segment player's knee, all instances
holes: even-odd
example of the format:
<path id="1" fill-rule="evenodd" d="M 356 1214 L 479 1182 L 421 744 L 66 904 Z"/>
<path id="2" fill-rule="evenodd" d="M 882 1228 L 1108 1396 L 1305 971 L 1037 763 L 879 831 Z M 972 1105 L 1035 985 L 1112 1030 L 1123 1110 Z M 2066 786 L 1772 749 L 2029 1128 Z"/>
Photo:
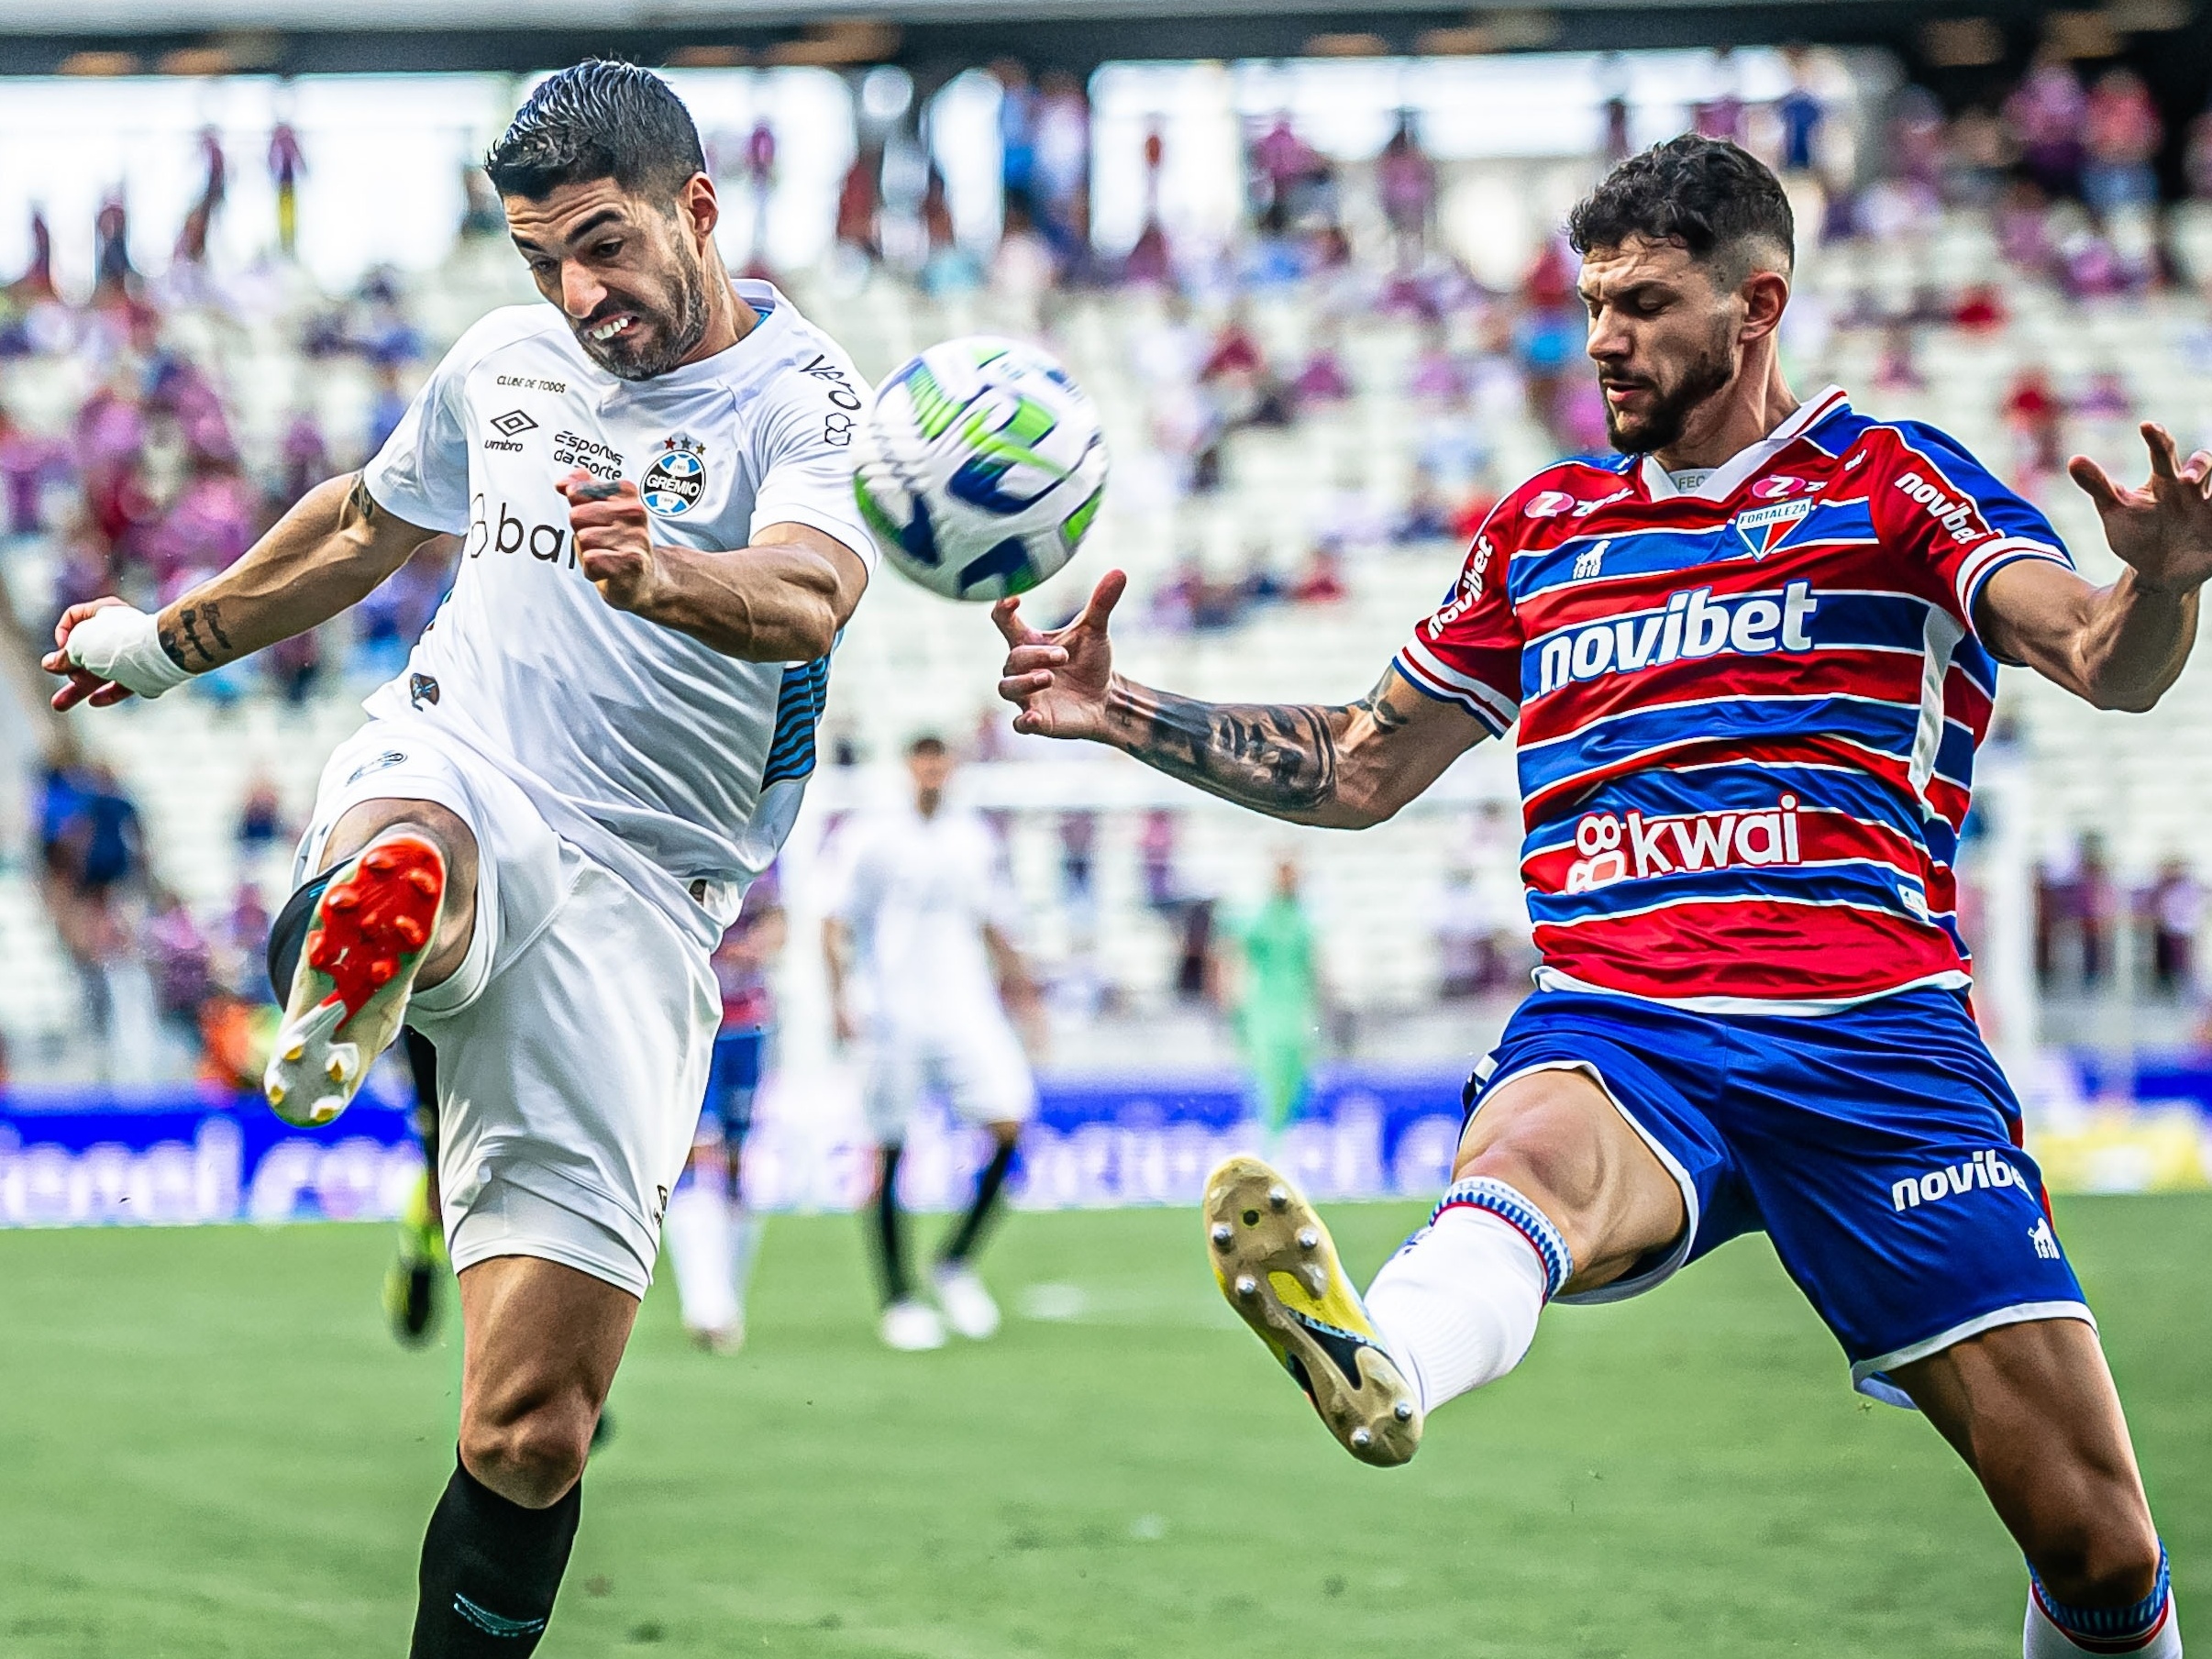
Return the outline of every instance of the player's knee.
<path id="1" fill-rule="evenodd" d="M 594 1414 L 581 1399 L 509 1414 L 472 1413 L 463 1421 L 460 1443 L 461 1459 L 475 1477 L 499 1494 L 525 1508 L 542 1509 L 557 1501 L 581 1478 L 588 1454 Z"/>
<path id="2" fill-rule="evenodd" d="M 2128 1514 L 2071 1517 L 2039 1529 L 2024 1552 L 2051 1598 L 2070 1608 L 2129 1607 L 2150 1595 L 2156 1581 L 2161 1546 L 2148 1515 Z"/>

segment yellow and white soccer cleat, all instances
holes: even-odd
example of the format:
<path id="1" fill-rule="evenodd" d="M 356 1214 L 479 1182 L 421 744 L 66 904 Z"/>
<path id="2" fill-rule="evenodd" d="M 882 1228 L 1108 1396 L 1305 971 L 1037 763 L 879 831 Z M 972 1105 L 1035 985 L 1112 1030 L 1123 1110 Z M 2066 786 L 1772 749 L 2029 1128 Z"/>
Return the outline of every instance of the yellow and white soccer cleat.
<path id="1" fill-rule="evenodd" d="M 311 1128 L 332 1122 L 352 1100 L 371 1064 L 400 1031 L 416 970 L 434 944 L 448 877 L 440 850 L 420 835 L 402 832 L 373 841 L 360 855 L 338 868 L 315 901 L 271 1059 L 264 1074 L 264 1093 L 273 1110 L 289 1123 Z"/>
<path id="2" fill-rule="evenodd" d="M 1391 1360 L 1338 1258 L 1333 1241 L 1318 1215 L 1287 1178 L 1255 1157 L 1239 1155 L 1223 1162 L 1209 1177 L 1203 1206 L 1210 1255 L 1222 1295 L 1300 1385 L 1330 1431 L 1354 1456 L 1373 1465 L 1392 1466 L 1408 1462 L 1419 1446 L 1424 1421 L 1416 1392 Z"/>

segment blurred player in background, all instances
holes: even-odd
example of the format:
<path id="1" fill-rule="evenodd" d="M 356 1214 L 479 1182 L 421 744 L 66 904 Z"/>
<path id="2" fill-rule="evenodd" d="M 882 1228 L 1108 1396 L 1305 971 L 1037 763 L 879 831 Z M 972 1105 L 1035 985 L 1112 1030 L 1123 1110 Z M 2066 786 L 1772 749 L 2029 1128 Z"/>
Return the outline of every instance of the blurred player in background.
<path id="1" fill-rule="evenodd" d="M 1321 1033 L 1321 985 L 1313 926 L 1301 901 L 1297 862 L 1286 857 L 1277 860 L 1270 896 L 1255 912 L 1232 923 L 1235 968 L 1234 1003 L 1237 1028 L 1264 1129 L 1277 1137 L 1299 1114 L 1307 1098 Z"/>
<path id="2" fill-rule="evenodd" d="M 1012 941 L 1018 912 L 997 839 L 980 815 L 945 799 L 956 761 L 941 738 L 924 735 L 908 748 L 912 798 L 855 818 L 839 835 L 839 876 L 824 937 L 837 1038 L 864 1045 L 864 1112 L 879 1149 L 874 1218 L 883 1298 L 881 1339 L 896 1350 L 941 1347 L 946 1323 L 961 1336 L 982 1341 L 997 1333 L 1001 1314 L 970 1262 L 1001 1197 L 1023 1127 L 1037 1105 L 1034 1078 L 1005 1004 L 1034 1014 L 1037 992 Z M 988 1130 L 993 1150 L 977 1178 L 970 1205 L 946 1242 L 929 1276 L 937 1307 L 918 1298 L 909 1266 L 897 1179 L 909 1122 L 931 1089 L 941 1091 L 960 1121 Z"/>
<path id="3" fill-rule="evenodd" d="M 745 1203 L 741 1167 L 773 1023 L 773 999 L 768 975 L 785 941 L 788 927 L 773 868 L 749 889 L 739 917 L 724 936 L 712 959 L 723 1006 L 704 1101 L 689 1166 L 690 1179 L 670 1198 L 665 1237 L 676 1277 L 683 1323 L 696 1344 L 712 1352 L 735 1352 L 746 1340 L 745 1300 L 760 1233 L 760 1220 Z"/>
<path id="4" fill-rule="evenodd" d="M 111 598 L 70 607 L 57 627 L 57 708 L 154 694 L 324 624 L 371 593 L 439 531 L 465 538 L 456 585 L 400 675 L 368 700 L 371 720 L 330 757 L 271 942 L 272 979 L 290 991 L 264 1091 L 287 1121 L 312 1126 L 336 1118 L 405 1020 L 437 1046 L 440 1201 L 466 1337 L 457 1462 L 422 1543 L 413 1659 L 531 1653 L 545 1631 L 576 1535 L 584 1459 L 654 1267 L 666 1201 L 691 1148 L 721 1011 L 709 958 L 749 884 L 776 857 L 811 776 L 830 651 L 867 586 L 875 548 L 854 503 L 847 405 L 862 386 L 844 353 L 767 283 L 732 282 L 713 239 L 720 214 L 694 122 L 665 82 L 632 65 L 592 61 L 543 81 L 487 159 L 513 238 L 545 303 L 496 309 L 458 340 L 367 468 L 314 488 L 238 562 L 151 616 Z"/>
<path id="5" fill-rule="evenodd" d="M 396 1337 L 404 1345 L 414 1346 L 426 1341 L 437 1319 L 446 1257 L 437 1181 L 439 1151 L 436 1050 L 427 1038 L 411 1026 L 403 1029 L 403 1038 L 415 1100 L 411 1121 L 425 1156 L 425 1170 L 409 1193 L 397 1224 L 397 1247 L 384 1281 L 383 1304 Z"/>
<path id="6" fill-rule="evenodd" d="M 2049 1216 L 2015 1098 L 1973 1021 L 1952 865 L 2001 660 L 2024 665 L 2100 709 L 2151 709 L 2189 657 L 2212 559 L 2212 452 L 2182 459 L 2165 429 L 2145 423 L 2150 482 L 2126 489 L 2084 456 L 2070 463 L 2123 568 L 2104 589 L 2079 577 L 2050 522 L 1941 431 L 1859 415 L 1833 386 L 1800 403 L 1784 379 L 1776 345 L 1795 259 L 1791 207 L 1772 173 L 1731 142 L 1686 136 L 1621 163 L 1575 209 L 1569 226 L 1615 459 L 1560 462 L 1508 494 L 1481 526 L 1455 589 L 1364 698 L 1347 706 L 1204 704 L 1113 674 L 1106 622 L 1125 579 L 1111 572 L 1075 624 L 1044 636 L 1000 605 L 1018 730 L 1105 742 L 1228 800 L 1302 823 L 1357 828 L 1388 819 L 1473 745 L 1518 724 L 1528 897 L 1543 962 L 1533 991 L 1473 1078 L 1453 1182 L 1430 1222 L 1357 1293 L 1315 1212 L 1260 1159 L 1230 1159 L 1208 1185 L 1209 1250 L 1222 1288 L 1349 1451 L 1371 1463 L 1401 1463 L 1417 1450 L 1428 1411 L 1513 1369 L 1553 1298 L 1609 1301 L 1642 1292 L 1733 1235 L 1761 1230 L 1838 1340 L 1863 1392 L 1920 1410 L 1967 1463 L 2030 1564 L 2024 1655 L 2182 1654 L 2168 1569 L 2092 1315 Z"/>

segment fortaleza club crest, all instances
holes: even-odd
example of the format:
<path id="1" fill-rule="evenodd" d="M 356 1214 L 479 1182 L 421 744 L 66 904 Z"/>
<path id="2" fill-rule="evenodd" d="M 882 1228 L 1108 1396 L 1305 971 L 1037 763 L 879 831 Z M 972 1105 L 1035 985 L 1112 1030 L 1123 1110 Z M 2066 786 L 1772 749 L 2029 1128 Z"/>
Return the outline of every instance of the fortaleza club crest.
<path id="1" fill-rule="evenodd" d="M 643 502 L 648 512 L 665 518 L 681 517 L 696 506 L 704 493 L 706 472 L 702 459 L 703 446 L 681 433 L 666 438 L 663 451 L 646 470 L 639 487 Z"/>
<path id="2" fill-rule="evenodd" d="M 1746 511 L 1736 515 L 1731 522 L 1753 559 L 1762 559 L 1786 540 L 1794 527 L 1810 514 L 1815 503 L 1811 499 L 1800 497 Z"/>

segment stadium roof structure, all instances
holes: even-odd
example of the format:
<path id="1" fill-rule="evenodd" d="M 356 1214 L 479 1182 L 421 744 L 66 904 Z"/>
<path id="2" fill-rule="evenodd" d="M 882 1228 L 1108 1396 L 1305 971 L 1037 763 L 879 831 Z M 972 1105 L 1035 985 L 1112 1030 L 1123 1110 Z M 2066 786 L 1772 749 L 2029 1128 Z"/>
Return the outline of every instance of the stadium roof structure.
<path id="1" fill-rule="evenodd" d="M 1109 60 L 1455 55 L 1535 50 L 1591 50 L 1808 41 L 1892 45 L 1907 58 L 1942 65 L 2019 61 L 2060 18 L 2096 57 L 2099 34 L 2119 43 L 2137 31 L 2186 29 L 2200 45 L 2212 0 L 2107 0 L 2101 10 L 2017 0 L 1764 0 L 1756 5 L 1693 0 L 1547 0 L 1541 6 L 1475 10 L 1440 0 L 833 0 L 802 7 L 756 0 L 360 0 L 339 15 L 324 0 L 75 0 L 64 10 L 45 0 L 0 0 L 0 75 L 544 70 L 597 52 L 675 66 L 903 63 L 917 70 L 1006 57 L 1081 70 Z"/>

